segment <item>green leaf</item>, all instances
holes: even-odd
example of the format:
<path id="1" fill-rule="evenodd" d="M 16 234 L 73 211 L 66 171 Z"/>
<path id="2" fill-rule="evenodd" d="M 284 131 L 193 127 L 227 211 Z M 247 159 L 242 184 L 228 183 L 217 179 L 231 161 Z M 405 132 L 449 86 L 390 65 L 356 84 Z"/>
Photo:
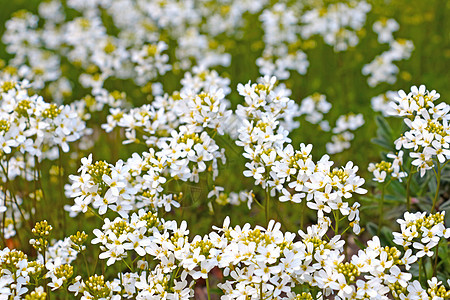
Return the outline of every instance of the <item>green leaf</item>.
<path id="1" fill-rule="evenodd" d="M 391 143 L 381 138 L 377 138 L 379 137 L 375 138 L 372 138 L 371 141 L 372 143 L 380 146 L 388 150 L 392 150 L 393 147 Z"/>
<path id="2" fill-rule="evenodd" d="M 377 116 L 376 116 L 375 120 L 378 128 L 377 131 L 378 136 L 383 138 L 388 141 L 392 141 L 393 131 L 390 126 L 385 119 L 385 118 L 379 115 Z"/>
<path id="3" fill-rule="evenodd" d="M 367 231 L 373 236 L 376 236 L 377 234 L 377 230 L 378 226 L 374 223 L 372 222 L 368 222 L 366 226 Z"/>
<path id="4" fill-rule="evenodd" d="M 439 209 L 442 210 L 446 211 L 450 211 L 450 200 L 448 200 L 446 201 L 439 206 Z"/>
<path id="5" fill-rule="evenodd" d="M 354 236 L 354 241 L 357 246 L 362 250 L 364 250 L 366 247 L 360 240 L 355 237 Z"/>
<path id="6" fill-rule="evenodd" d="M 379 238 L 380 238 L 380 241 L 383 245 L 394 246 L 396 245 L 393 242 L 394 237 L 390 228 L 386 227 L 382 227 L 381 230 Z"/>

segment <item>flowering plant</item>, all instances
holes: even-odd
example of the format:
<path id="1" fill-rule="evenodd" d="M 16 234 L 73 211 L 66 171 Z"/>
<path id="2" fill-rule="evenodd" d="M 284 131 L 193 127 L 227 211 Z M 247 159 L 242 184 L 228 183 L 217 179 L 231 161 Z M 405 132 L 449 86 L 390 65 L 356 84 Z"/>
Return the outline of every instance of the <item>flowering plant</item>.
<path id="1" fill-rule="evenodd" d="M 6 23 L 2 46 L 11 56 L 0 64 L 0 230 L 0 299 L 224 299 L 450 299 L 449 211 L 450 107 L 437 91 L 407 83 L 411 74 L 399 68 L 411 58 L 417 41 L 395 38 L 406 21 L 392 18 L 389 7 L 376 1 L 250 1 L 55 0 L 40 2 L 35 13 L 19 10 Z M 321 71 L 308 89 L 300 90 L 320 60 L 314 55 L 321 51 L 336 59 L 340 76 L 354 69 L 365 91 L 356 97 L 352 82 L 327 86 L 327 74 Z M 384 89 L 384 93 L 375 97 L 377 87 L 412 85 L 409 92 Z M 362 49 L 367 42 L 385 49 L 377 57 Z M 441 90 L 445 100 L 449 91 Z M 364 105 L 356 105 L 362 96 Z"/>

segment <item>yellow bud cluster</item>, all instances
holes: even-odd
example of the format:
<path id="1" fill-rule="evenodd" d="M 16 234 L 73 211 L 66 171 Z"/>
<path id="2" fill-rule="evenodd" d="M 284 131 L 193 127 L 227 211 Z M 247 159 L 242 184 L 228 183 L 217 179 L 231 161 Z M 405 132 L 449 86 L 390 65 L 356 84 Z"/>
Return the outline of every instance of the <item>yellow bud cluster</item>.
<path id="1" fill-rule="evenodd" d="M 357 277 L 360 275 L 360 272 L 357 266 L 351 263 L 347 262 L 343 263 L 341 263 L 337 264 L 336 269 L 339 273 L 344 275 L 348 283 L 350 284 L 355 282 Z"/>
<path id="2" fill-rule="evenodd" d="M 155 45 L 148 45 L 147 48 L 147 55 L 150 57 L 152 57 L 156 55 L 157 53 L 157 46 Z"/>
<path id="3" fill-rule="evenodd" d="M 190 139 L 194 141 L 194 143 L 202 143 L 202 141 L 198 134 L 196 133 L 191 133 L 189 134 L 184 134 L 184 135 L 179 137 L 177 142 L 180 143 L 188 143 L 186 142 Z"/>
<path id="4" fill-rule="evenodd" d="M 378 170 L 388 172 L 386 173 L 391 173 L 393 171 L 392 164 L 391 162 L 381 161 L 381 162 L 376 164 L 375 166 Z"/>
<path id="5" fill-rule="evenodd" d="M 18 263 L 23 260 L 25 259 L 26 260 L 27 259 L 27 255 L 21 251 L 13 249 L 9 252 L 8 252 L 3 256 L 3 260 L 0 263 L 0 270 L 3 274 L 3 270 L 7 270 L 14 274 L 18 269 Z"/>
<path id="6" fill-rule="evenodd" d="M 152 229 L 150 228 L 157 227 L 159 230 L 161 226 L 161 225 L 157 216 L 156 213 L 150 212 L 150 211 L 141 217 L 140 218 L 141 221 L 146 221 L 147 225 L 147 229 Z"/>
<path id="7" fill-rule="evenodd" d="M 89 278 L 85 283 L 86 290 L 96 299 L 109 297 L 110 291 L 104 280 L 104 276 L 102 275 L 93 275 L 89 277 Z"/>
<path id="8" fill-rule="evenodd" d="M 44 238 L 48 238 L 53 228 L 46 220 L 42 220 L 44 221 L 37 222 L 35 226 L 32 230 L 32 232 L 35 236 Z"/>
<path id="9" fill-rule="evenodd" d="M 182 99 L 180 93 L 177 91 L 176 91 L 171 95 L 173 96 L 171 96 L 174 101 L 180 100 Z"/>
<path id="10" fill-rule="evenodd" d="M 10 123 L 6 120 L 0 120 L 0 132 L 5 133 L 9 131 L 10 127 Z"/>
<path id="11" fill-rule="evenodd" d="M 340 183 L 345 183 L 349 176 L 348 171 L 347 173 L 344 169 L 334 168 L 329 174 L 330 177 L 333 178 L 336 176 L 339 180 Z"/>
<path id="12" fill-rule="evenodd" d="M 112 224 L 110 230 L 118 237 L 125 233 L 128 233 L 132 231 L 132 229 L 125 221 L 121 220 Z"/>
<path id="13" fill-rule="evenodd" d="M 105 49 L 103 49 L 106 54 L 110 54 L 114 52 L 116 50 L 116 46 L 112 43 L 108 41 L 104 48 Z"/>
<path id="14" fill-rule="evenodd" d="M 396 283 L 390 284 L 388 286 L 394 299 L 397 300 L 402 299 L 401 296 L 403 293 L 403 296 L 408 294 L 407 289 L 400 284 L 399 282 L 394 282 Z"/>
<path id="15" fill-rule="evenodd" d="M 98 161 L 88 167 L 88 173 L 91 177 L 95 184 L 102 184 L 103 182 L 103 178 L 102 180 L 103 175 L 111 175 L 111 169 L 108 163 L 104 161 Z"/>
<path id="16" fill-rule="evenodd" d="M 305 238 L 304 241 L 305 244 L 310 243 L 312 243 L 314 248 L 317 249 L 318 249 L 321 247 L 323 247 L 325 249 L 331 249 L 330 245 L 326 241 L 319 239 L 321 238 L 315 237 L 311 237 L 313 238 Z"/>
<path id="17" fill-rule="evenodd" d="M 25 300 L 44 300 L 47 298 L 47 294 L 42 287 L 37 287 L 35 291 L 33 291 L 29 294 L 25 296 Z"/>
<path id="18" fill-rule="evenodd" d="M 429 119 L 427 125 L 426 130 L 431 133 L 437 134 L 443 137 L 445 137 L 447 134 L 445 129 L 443 125 L 442 126 L 439 122 Z"/>
<path id="19" fill-rule="evenodd" d="M 442 286 L 430 288 L 428 289 L 428 293 L 432 299 L 433 298 L 446 299 L 450 299 L 450 290 L 446 290 L 445 286 L 441 285 Z"/>
<path id="20" fill-rule="evenodd" d="M 261 129 L 263 131 L 267 130 L 266 129 L 269 125 L 269 124 L 264 122 L 260 120 L 256 123 L 255 127 Z"/>
<path id="21" fill-rule="evenodd" d="M 193 249 L 200 249 L 200 254 L 203 255 L 207 258 L 209 258 L 210 254 L 210 251 L 213 246 L 212 242 L 208 240 L 207 241 L 203 240 L 199 240 L 201 241 L 197 241 L 193 246 Z"/>
<path id="22" fill-rule="evenodd" d="M 270 243 L 274 242 L 274 238 L 265 233 L 261 232 L 259 229 L 255 229 L 251 231 L 250 231 L 244 241 L 244 244 L 248 245 L 249 243 L 253 242 L 257 245 L 259 245 L 261 243 L 265 245 L 272 244 Z"/>
<path id="23" fill-rule="evenodd" d="M 430 229 L 436 224 L 445 222 L 444 221 L 444 213 L 440 212 L 437 212 L 437 213 L 426 216 L 423 218 L 418 219 L 407 223 L 407 227 L 415 226 L 417 228 L 415 229 L 420 229 L 422 227 L 426 227 L 424 228 Z"/>
<path id="24" fill-rule="evenodd" d="M 260 97 L 265 91 L 265 94 L 269 94 L 271 91 L 270 87 L 269 85 L 265 85 L 260 83 L 255 87 L 255 93 L 257 93 Z"/>
<path id="25" fill-rule="evenodd" d="M 3 83 L 0 88 L 1 90 L 1 92 L 6 93 L 10 90 L 14 89 L 16 84 L 14 83 L 16 82 L 10 81 L 7 81 L 3 82 Z"/>
<path id="26" fill-rule="evenodd" d="M 84 244 L 86 241 L 88 236 L 84 231 L 82 232 L 78 231 L 76 234 L 70 236 L 70 239 L 72 243 L 75 250 L 80 251 L 84 250 L 85 247 Z"/>
<path id="27" fill-rule="evenodd" d="M 28 111 L 31 107 L 31 101 L 26 99 L 22 100 L 16 105 L 15 111 L 18 115 L 20 117 L 27 117 L 29 116 Z"/>
<path id="28" fill-rule="evenodd" d="M 28 262 L 28 274 L 35 277 L 40 277 L 41 273 L 44 271 L 45 267 L 43 264 L 37 261 L 32 261 Z"/>
<path id="29" fill-rule="evenodd" d="M 297 294 L 294 299 L 295 300 L 313 300 L 313 295 L 312 297 L 311 293 L 307 292 L 302 292 L 301 294 Z"/>
<path id="30" fill-rule="evenodd" d="M 420 109 L 421 108 L 426 107 L 424 108 L 429 108 L 431 107 L 434 100 L 427 93 L 425 94 L 414 95 L 412 98 L 412 100 L 416 102 Z M 423 97 L 424 101 L 423 100 L 424 106 L 420 105 L 420 98 Z M 402 40 L 398 40 L 398 42 L 402 43 Z M 403 40 L 403 43 L 406 43 L 406 40 Z"/>
<path id="31" fill-rule="evenodd" d="M 42 112 L 42 117 L 51 119 L 55 119 L 61 112 L 61 109 L 55 104 L 50 104 L 50 107 L 46 109 Z"/>
<path id="32" fill-rule="evenodd" d="M 402 264 L 400 259 L 401 253 L 396 247 L 390 247 L 386 246 L 385 248 L 384 246 L 384 251 L 386 252 L 388 256 L 388 260 L 392 260 L 394 263 L 395 264 Z"/>
<path id="33" fill-rule="evenodd" d="M 61 265 L 54 270 L 54 273 L 57 278 L 62 278 L 64 282 L 73 276 L 73 273 L 74 267 L 68 264 L 65 264 Z"/>

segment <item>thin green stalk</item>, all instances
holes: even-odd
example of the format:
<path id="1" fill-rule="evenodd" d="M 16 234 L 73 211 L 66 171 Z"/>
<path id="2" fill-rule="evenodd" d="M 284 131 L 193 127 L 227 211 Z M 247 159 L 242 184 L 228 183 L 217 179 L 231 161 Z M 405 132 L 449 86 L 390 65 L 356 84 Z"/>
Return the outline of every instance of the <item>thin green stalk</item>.
<path id="1" fill-rule="evenodd" d="M 431 213 L 433 213 L 434 212 L 436 208 L 436 204 L 438 199 L 440 186 L 441 169 L 440 163 L 441 162 L 437 161 L 437 172 L 435 172 L 436 175 L 437 185 L 434 199 L 433 200 L 433 204 L 431 209 Z"/>
<path id="2" fill-rule="evenodd" d="M 134 269 L 129 266 L 129 264 L 125 261 L 127 260 L 122 259 L 122 260 L 128 268 L 130 271 L 134 272 Z"/>
<path id="3" fill-rule="evenodd" d="M 206 279 L 207 294 L 208 300 L 211 300 L 210 293 L 210 288 L 209 279 L 209 275 Z"/>
<path id="4" fill-rule="evenodd" d="M 263 300 L 263 284 L 261 280 L 260 287 L 260 299 Z"/>
<path id="5" fill-rule="evenodd" d="M 424 259 L 421 259 L 421 261 L 424 273 L 425 281 L 424 279 L 425 283 L 428 279 L 426 268 L 425 261 Z"/>
<path id="6" fill-rule="evenodd" d="M 419 282 L 422 283 L 422 270 L 421 272 L 422 267 L 422 263 L 423 257 L 419 259 L 419 265 L 418 263 L 419 271 Z"/>
<path id="7" fill-rule="evenodd" d="M 439 242 L 436 246 L 435 258 L 433 266 L 433 277 L 436 277 L 437 275 L 437 270 L 438 258 L 439 246 Z"/>
<path id="8" fill-rule="evenodd" d="M 16 204 L 22 219 L 25 224 L 26 220 L 26 219 L 18 202 L 14 192 L 12 190 L 12 182 L 11 184 L 11 188 L 9 189 L 10 195 L 11 198 L 13 203 Z M 9 182 L 9 176 L 8 178 L 9 170 L 9 163 L 7 160 L 6 165 L 6 171 L 5 168 L 2 163 L 0 165 L 5 175 L 6 181 L 5 185 L 7 186 Z"/>
<path id="9" fill-rule="evenodd" d="M 381 230 L 381 228 L 384 216 L 384 203 L 385 189 L 385 185 L 382 186 L 382 191 L 380 200 L 379 205 L 379 216 L 377 234 L 379 237 Z"/>
<path id="10" fill-rule="evenodd" d="M 270 190 L 268 186 L 266 186 L 265 193 L 265 215 L 267 225 L 269 221 L 269 210 L 270 194 Z"/>
<path id="11" fill-rule="evenodd" d="M 406 192 L 407 208 L 408 212 L 411 208 L 411 203 L 410 186 L 411 180 L 413 176 L 414 173 L 412 171 L 413 165 L 411 165 L 410 170 L 408 174 L 408 178 L 406 188 Z"/>
<path id="12" fill-rule="evenodd" d="M 301 203 L 300 221 L 300 229 L 303 230 L 304 225 L 305 221 L 306 207 L 306 199 L 303 199 Z"/>
<path id="13" fill-rule="evenodd" d="M 103 219 L 95 210 L 88 206 L 89 211 L 90 211 L 97 217 L 101 220 L 104 221 Z"/>
<path id="14" fill-rule="evenodd" d="M 335 230 L 335 235 L 338 235 L 339 225 L 339 210 L 335 211 L 333 211 L 333 215 L 335 220 L 335 227 L 334 232 Z"/>
<path id="15" fill-rule="evenodd" d="M 84 260 L 87 273 L 90 278 L 91 275 L 89 267 L 85 253 L 85 251 L 82 251 L 82 255 Z"/>
<path id="16" fill-rule="evenodd" d="M 66 223 L 64 205 L 65 200 L 64 189 L 64 184 L 62 160 L 62 150 L 59 146 L 58 149 L 58 159 L 59 169 L 58 173 L 59 177 L 59 191 L 60 195 L 61 211 L 61 219 L 63 234 L 63 236 L 66 236 Z"/>

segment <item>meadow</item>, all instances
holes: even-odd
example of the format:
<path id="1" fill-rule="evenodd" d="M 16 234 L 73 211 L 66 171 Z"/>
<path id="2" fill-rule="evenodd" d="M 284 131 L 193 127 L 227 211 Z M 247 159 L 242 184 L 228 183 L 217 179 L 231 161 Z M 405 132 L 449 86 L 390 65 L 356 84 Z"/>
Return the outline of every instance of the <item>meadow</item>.
<path id="1" fill-rule="evenodd" d="M 3 6 L 0 15 L 0 176 L 0 299 L 450 299 L 450 166 L 450 111 L 449 98 L 450 34 L 450 2 L 443 0 L 418 1 L 356 0 L 253 1 L 167 0 L 16 0 Z"/>

